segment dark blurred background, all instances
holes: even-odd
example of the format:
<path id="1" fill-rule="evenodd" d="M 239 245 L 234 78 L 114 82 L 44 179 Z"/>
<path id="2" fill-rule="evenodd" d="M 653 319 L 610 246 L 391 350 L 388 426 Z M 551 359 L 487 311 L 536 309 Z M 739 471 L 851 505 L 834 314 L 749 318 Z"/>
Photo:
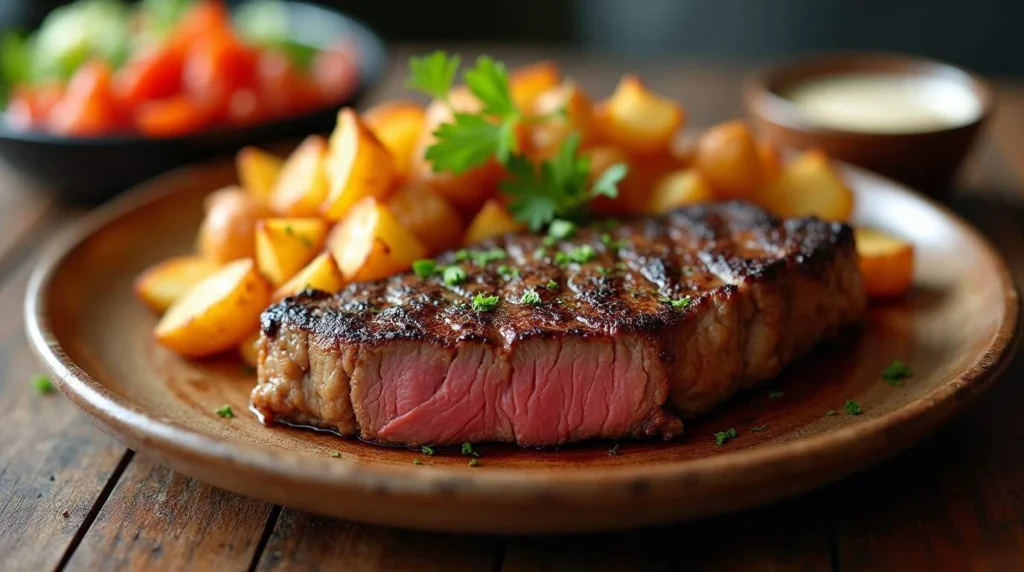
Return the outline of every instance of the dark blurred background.
<path id="1" fill-rule="evenodd" d="M 943 59 L 992 75 L 1024 75 L 1024 0 L 319 0 L 324 4 L 339 7 L 371 24 L 390 40 L 419 42 L 460 41 L 571 45 L 590 50 L 708 60 L 761 61 L 802 52 L 839 49 L 875 49 L 908 52 Z M 0 0 L 0 21 L 5 24 L 61 2 L 57 0 Z"/>

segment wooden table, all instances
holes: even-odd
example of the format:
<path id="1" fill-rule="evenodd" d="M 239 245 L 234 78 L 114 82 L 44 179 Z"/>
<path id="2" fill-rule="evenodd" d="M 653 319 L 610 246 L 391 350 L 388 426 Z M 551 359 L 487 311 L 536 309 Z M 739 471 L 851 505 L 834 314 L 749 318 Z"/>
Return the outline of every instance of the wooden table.
<path id="1" fill-rule="evenodd" d="M 1024 562 L 1024 360 L 1016 360 L 1000 382 L 948 428 L 899 457 L 844 482 L 782 504 L 701 522 L 616 534 L 541 538 L 448 536 L 395 530 L 318 517 L 222 491 L 175 473 L 128 449 L 99 431 L 62 396 L 37 394 L 29 378 L 42 370 L 26 345 L 21 310 L 28 272 L 48 236 L 83 213 L 56 204 L 8 171 L 0 171 L 0 400 L 5 421 L 0 425 L 0 570 L 152 568 L 156 569 L 279 570 L 332 569 L 357 570 L 676 570 L 1023 570 Z M 985 232 L 1009 259 L 1019 281 L 1024 271 L 1024 83 L 998 82 L 1000 111 L 966 170 L 951 205 Z M 705 125 L 740 114 L 740 82 L 746 69 L 663 62 L 634 62 L 574 54 L 556 54 L 567 74 L 577 77 L 593 93 L 606 93 L 625 69 L 638 69 L 655 89 L 680 98 L 690 111 L 690 125 Z M 373 99 L 389 98 L 400 92 L 402 69 L 396 68 Z M 492 50 L 511 64 L 538 58 L 538 52 Z"/>

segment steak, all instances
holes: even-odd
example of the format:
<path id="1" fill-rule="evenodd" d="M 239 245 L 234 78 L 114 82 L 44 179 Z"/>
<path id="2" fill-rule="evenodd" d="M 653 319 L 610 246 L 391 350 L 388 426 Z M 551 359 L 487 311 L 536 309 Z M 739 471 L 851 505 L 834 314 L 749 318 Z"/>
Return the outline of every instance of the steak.
<path id="1" fill-rule="evenodd" d="M 412 273 L 351 285 L 335 295 L 309 290 L 272 306 L 262 314 L 258 382 L 252 393 L 252 404 L 265 420 L 314 426 L 375 442 L 411 445 L 493 441 L 540 447 L 593 438 L 679 437 L 683 418 L 699 415 L 741 390 L 777 375 L 784 366 L 845 325 L 859 320 L 865 305 L 852 230 L 844 224 L 809 218 L 778 220 L 751 204 L 731 202 L 681 208 L 666 215 L 579 227 L 571 237 L 558 241 L 532 234 L 511 234 L 437 258 L 439 268 L 457 266 L 465 271 L 465 281 L 447 286 L 441 273 L 424 278 Z M 492 308 L 485 305 L 477 296 L 498 296 Z"/>

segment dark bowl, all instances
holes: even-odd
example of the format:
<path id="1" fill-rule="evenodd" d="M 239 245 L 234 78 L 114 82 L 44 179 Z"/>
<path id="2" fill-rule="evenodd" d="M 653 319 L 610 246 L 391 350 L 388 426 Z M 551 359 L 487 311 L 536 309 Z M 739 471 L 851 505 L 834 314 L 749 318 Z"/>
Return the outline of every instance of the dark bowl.
<path id="1" fill-rule="evenodd" d="M 359 77 L 357 87 L 346 100 L 314 112 L 240 128 L 219 128 L 179 137 L 156 139 L 133 135 L 96 138 L 72 138 L 37 132 L 18 132 L 0 122 L 0 157 L 29 178 L 52 190 L 59 197 L 73 203 L 96 203 L 151 177 L 180 165 L 210 156 L 231 153 L 248 144 L 265 144 L 274 140 L 294 139 L 312 133 L 328 131 L 334 125 L 338 108 L 356 103 L 381 76 L 386 66 L 386 51 L 383 40 L 367 26 L 339 12 L 305 2 L 285 2 L 294 39 L 313 46 L 325 48 L 341 37 L 349 38 L 357 54 Z"/>
<path id="2" fill-rule="evenodd" d="M 780 146 L 799 149 L 820 148 L 829 155 L 883 174 L 929 194 L 940 194 L 946 189 L 974 142 L 981 127 L 992 113 L 994 104 L 992 93 L 985 81 L 970 72 L 946 63 L 907 55 L 865 52 L 818 55 L 774 66 L 751 77 L 745 87 L 745 101 L 748 113 L 763 136 Z M 935 78 L 964 85 L 980 103 L 980 114 L 970 123 L 920 132 L 903 132 L 889 133 L 849 131 L 819 126 L 805 116 L 797 106 L 782 95 L 787 89 L 813 78 L 853 72 L 870 72 Z"/>

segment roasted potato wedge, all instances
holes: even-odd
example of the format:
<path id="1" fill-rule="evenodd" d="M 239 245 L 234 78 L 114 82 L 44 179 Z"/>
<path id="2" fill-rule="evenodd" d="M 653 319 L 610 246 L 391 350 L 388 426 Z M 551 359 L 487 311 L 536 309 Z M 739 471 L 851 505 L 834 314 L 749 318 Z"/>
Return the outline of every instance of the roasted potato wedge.
<path id="1" fill-rule="evenodd" d="M 460 245 L 465 227 L 460 212 L 424 183 L 420 182 L 403 185 L 387 200 L 386 205 L 399 221 L 417 237 L 430 253 L 435 253 Z"/>
<path id="2" fill-rule="evenodd" d="M 415 180 L 426 182 L 440 195 L 466 215 L 473 215 L 485 201 L 496 194 L 498 183 L 505 172 L 497 162 L 491 161 L 477 168 L 458 174 L 434 172 L 431 162 L 425 158 L 426 151 L 435 141 L 433 134 L 441 124 L 453 121 L 453 111 L 461 113 L 478 113 L 482 107 L 480 101 L 464 86 L 459 86 L 449 93 L 449 105 L 441 101 L 433 101 L 427 108 L 424 130 L 413 158 L 412 175 Z"/>
<path id="3" fill-rule="evenodd" d="M 350 108 L 344 108 L 339 112 L 337 125 L 330 138 L 330 148 L 325 167 L 329 189 L 327 198 L 321 209 L 323 216 L 332 221 L 341 220 L 353 206 L 366 197 L 384 198 L 391 190 L 398 176 L 394 160 L 390 152 L 362 122 L 356 112 Z"/>
<path id="4" fill-rule="evenodd" d="M 313 135 L 306 138 L 285 161 L 269 200 L 270 207 L 278 216 L 295 217 L 309 217 L 318 215 L 320 207 L 327 195 L 328 190 L 324 167 L 328 147 L 326 139 L 318 135 Z"/>
<path id="5" fill-rule="evenodd" d="M 591 158 L 591 170 L 594 177 L 604 170 L 596 170 L 602 166 L 606 169 L 610 165 L 618 162 L 626 162 L 628 169 L 627 175 L 618 185 L 618 196 L 613 199 L 605 197 L 599 197 L 590 204 L 594 212 L 606 216 L 616 216 L 645 213 L 649 211 L 656 183 L 666 175 L 681 168 L 680 162 L 667 152 L 643 156 L 626 157 L 625 161 L 619 153 L 602 151 L 606 147 L 595 147 L 590 150 Z"/>
<path id="6" fill-rule="evenodd" d="M 681 169 L 662 176 L 654 185 L 647 212 L 653 214 L 661 214 L 681 206 L 706 202 L 714 200 L 713 189 L 697 169 Z"/>
<path id="7" fill-rule="evenodd" d="M 660 96 L 648 90 L 637 76 L 627 75 L 622 78 L 615 91 L 596 114 L 602 140 L 621 147 L 632 154 L 651 154 L 664 153 L 684 122 L 685 114 L 680 104 L 674 100 Z"/>
<path id="8" fill-rule="evenodd" d="M 554 62 L 548 61 L 542 61 L 513 70 L 509 78 L 509 85 L 513 100 L 520 111 L 525 114 L 529 114 L 534 108 L 536 101 L 540 94 L 547 90 L 554 88 L 561 83 L 561 77 L 560 70 Z"/>
<path id="9" fill-rule="evenodd" d="M 257 221 L 272 214 L 263 203 L 250 194 L 236 187 L 229 187 L 210 194 L 205 201 L 206 213 L 198 231 L 197 242 L 197 250 L 200 255 L 218 265 L 234 260 L 254 256 L 254 234 Z"/>
<path id="10" fill-rule="evenodd" d="M 337 225 L 328 239 L 328 249 L 333 255 L 346 281 L 362 281 L 382 278 L 406 269 L 416 260 L 426 257 L 427 250 L 411 231 L 402 225 L 384 204 L 374 197 L 367 197 L 354 206 L 344 220 Z"/>
<path id="11" fill-rule="evenodd" d="M 849 219 L 853 209 L 853 194 L 825 154 L 818 150 L 809 150 L 783 167 L 782 173 L 776 180 L 763 187 L 755 198 L 756 202 L 779 217 L 791 217 L 813 215 L 830 220 L 844 221 Z"/>
<path id="12" fill-rule="evenodd" d="M 260 334 L 259 330 L 257 329 L 245 337 L 237 346 L 239 356 L 244 364 L 253 368 L 257 368 L 259 363 L 259 354 L 258 345 Z"/>
<path id="13" fill-rule="evenodd" d="M 236 156 L 236 167 L 241 187 L 261 201 L 267 202 L 275 187 L 284 165 L 284 161 L 280 158 L 261 149 L 251 146 L 247 146 L 239 151 Z"/>
<path id="14" fill-rule="evenodd" d="M 323 248 L 329 228 L 326 221 L 316 218 L 274 218 L 258 221 L 256 228 L 256 259 L 259 270 L 274 286 L 279 286 L 291 278 L 312 260 Z"/>
<path id="15" fill-rule="evenodd" d="M 295 295 L 308 288 L 333 293 L 338 291 L 344 286 L 345 281 L 332 254 L 328 252 L 323 252 L 315 258 L 292 278 L 273 293 L 273 301 L 278 301 L 287 297 Z"/>
<path id="16" fill-rule="evenodd" d="M 491 199 L 484 205 L 471 222 L 465 235 L 464 244 L 468 245 L 473 244 L 494 236 L 499 236 L 506 233 L 524 231 L 526 226 L 513 219 L 501 202 L 496 199 Z"/>
<path id="17" fill-rule="evenodd" d="M 403 178 L 408 176 L 415 151 L 424 129 L 426 117 L 425 108 L 417 102 L 398 100 L 379 104 L 363 114 L 365 124 L 390 153 L 393 159 L 398 176 Z"/>
<path id="18" fill-rule="evenodd" d="M 781 154 L 777 146 L 768 141 L 759 141 L 757 144 L 757 150 L 761 165 L 764 181 L 764 183 L 769 183 L 778 178 L 782 171 L 782 161 Z"/>
<path id="19" fill-rule="evenodd" d="M 158 342 L 179 354 L 192 359 L 216 354 L 235 347 L 238 343 L 258 327 L 259 316 L 270 301 L 270 285 L 259 272 L 253 259 L 247 258 L 229 263 L 207 278 L 193 287 L 170 307 L 156 326 L 155 335 Z"/>
<path id="20" fill-rule="evenodd" d="M 700 135 L 697 142 L 695 165 L 715 190 L 717 197 L 723 199 L 751 199 L 765 182 L 762 162 L 754 136 L 745 122 L 737 120 L 713 126 Z"/>
<path id="21" fill-rule="evenodd" d="M 865 293 L 871 298 L 890 298 L 905 294 L 912 287 L 914 267 L 914 250 L 911 244 L 901 239 L 874 229 L 858 228 L 855 232 L 856 245 Z"/>
<path id="22" fill-rule="evenodd" d="M 542 92 L 537 96 L 533 110 L 533 115 L 539 118 L 547 115 L 547 119 L 528 126 L 528 148 L 532 156 L 541 159 L 547 159 L 557 155 L 563 142 L 574 132 L 580 135 L 582 144 L 586 145 L 590 140 L 592 120 L 592 102 L 575 82 L 567 82 Z"/>
<path id="23" fill-rule="evenodd" d="M 134 289 L 138 297 L 154 310 L 161 313 L 165 311 L 192 287 L 214 273 L 220 267 L 214 262 L 201 256 L 181 256 L 168 259 L 150 267 L 138 276 L 134 283 Z"/>

